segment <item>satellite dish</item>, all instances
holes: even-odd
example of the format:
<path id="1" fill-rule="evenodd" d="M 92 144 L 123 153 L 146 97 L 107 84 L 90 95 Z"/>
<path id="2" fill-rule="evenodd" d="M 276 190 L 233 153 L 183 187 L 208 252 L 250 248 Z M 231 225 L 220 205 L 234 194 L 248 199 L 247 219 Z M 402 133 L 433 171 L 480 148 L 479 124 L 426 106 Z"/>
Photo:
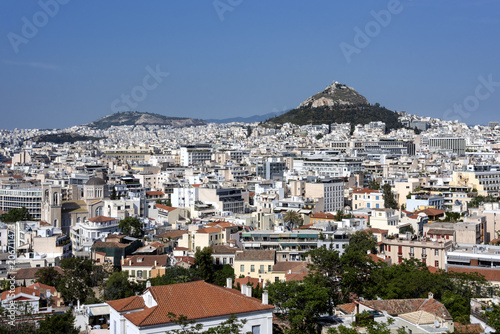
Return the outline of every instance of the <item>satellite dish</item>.
<path id="1" fill-rule="evenodd" d="M 436 319 L 434 322 L 434 326 L 437 328 L 441 327 L 440 326 L 440 324 L 438 320 Z"/>
<path id="2" fill-rule="evenodd" d="M 470 305 L 473 307 L 475 305 L 474 301 L 471 300 Z"/>

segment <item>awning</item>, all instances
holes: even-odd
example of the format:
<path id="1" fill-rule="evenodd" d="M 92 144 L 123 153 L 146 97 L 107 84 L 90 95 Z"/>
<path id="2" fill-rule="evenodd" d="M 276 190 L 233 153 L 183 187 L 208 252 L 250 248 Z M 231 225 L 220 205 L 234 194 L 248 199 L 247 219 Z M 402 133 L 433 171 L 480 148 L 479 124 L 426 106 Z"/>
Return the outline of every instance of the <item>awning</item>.
<path id="1" fill-rule="evenodd" d="M 110 313 L 110 307 L 108 304 L 107 306 L 103 306 L 89 307 L 89 314 L 90 316 L 109 315 Z"/>

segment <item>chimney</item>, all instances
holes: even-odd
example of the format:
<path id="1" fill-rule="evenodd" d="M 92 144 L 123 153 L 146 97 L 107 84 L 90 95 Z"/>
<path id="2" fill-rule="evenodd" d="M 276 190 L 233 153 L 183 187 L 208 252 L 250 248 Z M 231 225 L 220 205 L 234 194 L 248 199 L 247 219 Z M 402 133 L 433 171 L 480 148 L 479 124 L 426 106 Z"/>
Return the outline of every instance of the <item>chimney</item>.
<path id="1" fill-rule="evenodd" d="M 230 289 L 232 288 L 232 278 L 227 278 L 226 281 L 226 287 Z"/>
<path id="2" fill-rule="evenodd" d="M 259 284 L 262 283 L 262 279 L 260 275 L 258 280 Z"/>
<path id="3" fill-rule="evenodd" d="M 268 303 L 268 291 L 266 290 L 264 290 L 262 294 L 262 303 L 263 305 L 267 305 Z"/>
<path id="4" fill-rule="evenodd" d="M 154 263 L 154 267 L 157 267 L 157 261 L 155 259 Z"/>
<path id="5" fill-rule="evenodd" d="M 147 289 L 151 287 L 151 283 L 150 280 L 147 280 L 146 285 L 146 289 Z"/>
<path id="6" fill-rule="evenodd" d="M 129 266 L 131 266 L 132 265 L 132 261 L 130 259 L 129 261 Z"/>
<path id="7" fill-rule="evenodd" d="M 242 284 L 241 287 L 241 292 L 244 296 L 245 294 L 246 296 L 247 286 L 246 284 Z"/>
<path id="8" fill-rule="evenodd" d="M 246 296 L 248 297 L 252 297 L 252 288 L 251 286 L 247 286 L 246 292 Z"/>
<path id="9" fill-rule="evenodd" d="M 428 294 L 428 299 L 433 299 L 433 294 L 434 293 L 430 292 Z"/>

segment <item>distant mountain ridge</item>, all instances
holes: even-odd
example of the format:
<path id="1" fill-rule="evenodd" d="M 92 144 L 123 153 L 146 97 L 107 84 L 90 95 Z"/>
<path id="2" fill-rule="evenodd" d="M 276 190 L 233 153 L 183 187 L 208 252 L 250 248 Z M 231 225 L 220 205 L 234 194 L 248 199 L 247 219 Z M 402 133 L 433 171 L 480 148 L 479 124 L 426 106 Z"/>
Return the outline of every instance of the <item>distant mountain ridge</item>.
<path id="1" fill-rule="evenodd" d="M 367 124 L 371 122 L 378 121 L 384 122 L 389 129 L 396 129 L 404 126 L 399 122 L 397 113 L 379 105 L 378 103 L 371 105 L 365 97 L 352 88 L 335 81 L 331 85 L 327 86 L 324 90 L 310 97 L 303 102 L 295 109 L 289 111 L 281 115 L 268 120 L 266 123 L 275 123 L 280 124 L 287 123 L 291 123 L 299 125 L 311 124 L 349 123 L 353 126 L 359 124 Z"/>
<path id="2" fill-rule="evenodd" d="M 263 122 L 271 118 L 278 116 L 287 111 L 284 111 L 280 112 L 274 112 L 261 115 L 254 115 L 246 117 L 237 117 L 221 119 L 204 119 L 209 123 L 220 123 L 218 124 L 226 123 L 241 122 L 248 123 Z"/>
<path id="3" fill-rule="evenodd" d="M 205 120 L 179 117 L 170 117 L 155 113 L 132 111 L 127 111 L 125 112 L 120 112 L 105 116 L 95 121 L 85 124 L 86 126 L 93 127 L 100 129 L 106 129 L 112 126 L 131 125 L 169 125 L 175 127 L 182 127 L 208 124 Z"/>

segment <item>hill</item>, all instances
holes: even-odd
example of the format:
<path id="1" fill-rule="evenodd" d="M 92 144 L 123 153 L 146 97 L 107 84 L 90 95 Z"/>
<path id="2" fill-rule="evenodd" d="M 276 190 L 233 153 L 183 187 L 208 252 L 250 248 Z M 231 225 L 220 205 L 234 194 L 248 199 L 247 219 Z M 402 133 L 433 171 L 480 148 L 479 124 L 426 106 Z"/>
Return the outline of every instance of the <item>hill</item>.
<path id="1" fill-rule="evenodd" d="M 217 123 L 221 124 L 223 123 L 242 122 L 246 123 L 263 122 L 271 118 L 278 116 L 284 112 L 272 112 L 274 113 L 270 113 L 261 115 L 254 115 L 246 117 L 236 117 L 221 119 L 206 119 L 204 120 L 210 123 Z"/>
<path id="2" fill-rule="evenodd" d="M 328 86 L 322 91 L 310 97 L 300 104 L 298 108 L 289 111 L 281 115 L 268 120 L 266 123 L 274 123 L 281 124 L 289 122 L 299 125 L 312 124 L 347 123 L 351 123 L 351 125 L 363 124 L 367 124 L 373 121 L 383 121 L 389 129 L 396 129 L 404 126 L 398 121 L 398 114 L 377 104 L 373 105 L 369 104 L 366 98 L 357 92 L 352 88 L 334 81 L 332 85 Z"/>
<path id="3" fill-rule="evenodd" d="M 94 127 L 100 129 L 105 129 L 112 126 L 131 125 L 168 125 L 176 127 L 194 126 L 207 124 L 205 120 L 177 117 L 170 117 L 153 113 L 133 111 L 128 111 L 124 112 L 120 112 L 103 117 L 93 122 L 85 124 L 90 127 Z"/>

